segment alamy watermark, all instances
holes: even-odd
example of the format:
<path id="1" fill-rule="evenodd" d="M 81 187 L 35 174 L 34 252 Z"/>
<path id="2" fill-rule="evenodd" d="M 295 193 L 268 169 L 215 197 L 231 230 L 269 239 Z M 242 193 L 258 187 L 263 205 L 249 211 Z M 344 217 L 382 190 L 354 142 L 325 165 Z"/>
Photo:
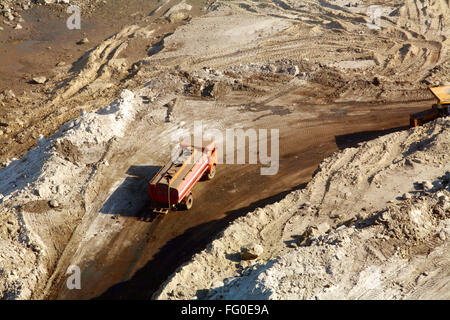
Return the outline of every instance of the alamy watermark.
<path id="1" fill-rule="evenodd" d="M 71 5 L 67 8 L 66 13 L 71 14 L 67 20 L 66 23 L 67 28 L 70 30 L 79 29 L 77 30 L 81 29 L 81 11 L 79 6 L 75 5 Z"/>
<path id="2" fill-rule="evenodd" d="M 67 278 L 66 285 L 69 290 L 73 290 L 75 289 L 80 290 L 81 288 L 81 271 L 79 267 L 75 265 L 70 265 L 67 270 L 66 273 L 71 275 Z"/>
<path id="3" fill-rule="evenodd" d="M 186 129 L 180 129 L 171 136 L 171 140 L 173 144 L 171 152 L 172 161 L 176 161 L 180 153 L 179 142 L 184 141 L 188 144 L 203 145 L 205 141 L 214 140 L 217 148 L 217 158 L 219 164 L 258 164 L 262 164 L 260 171 L 261 175 L 276 175 L 279 169 L 279 129 L 256 129 L 250 128 L 245 130 L 241 128 L 228 128 L 224 130 L 213 128 L 206 129 L 202 121 L 194 121 L 194 125 L 193 132 Z M 193 158 L 194 162 L 200 160 L 197 158 Z M 201 154 L 196 155 L 201 157 Z"/>

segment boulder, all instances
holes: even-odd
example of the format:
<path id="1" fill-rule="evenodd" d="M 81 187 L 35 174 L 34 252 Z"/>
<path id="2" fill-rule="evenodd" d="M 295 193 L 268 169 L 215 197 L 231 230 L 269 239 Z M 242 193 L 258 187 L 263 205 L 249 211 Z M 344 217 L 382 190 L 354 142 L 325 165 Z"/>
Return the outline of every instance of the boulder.
<path id="1" fill-rule="evenodd" d="M 241 248 L 241 259 L 244 260 L 253 260 L 257 258 L 262 254 L 264 250 L 262 246 L 258 244 L 250 244 Z"/>
<path id="2" fill-rule="evenodd" d="M 13 91 L 11 90 L 7 90 L 3 92 L 4 97 L 6 97 L 8 99 L 14 99 L 16 97 Z"/>
<path id="3" fill-rule="evenodd" d="M 293 76 L 297 76 L 300 72 L 299 67 L 295 65 L 295 66 L 292 67 L 287 70 L 289 74 Z"/>
<path id="4" fill-rule="evenodd" d="M 404 193 L 402 197 L 403 200 L 411 199 L 412 197 L 410 193 Z"/>
<path id="5" fill-rule="evenodd" d="M 175 13 L 171 13 L 167 18 L 167 19 L 170 23 L 174 23 L 179 22 L 187 18 L 187 15 L 185 13 L 181 12 L 173 12 Z"/>
<path id="6" fill-rule="evenodd" d="M 317 233 L 320 235 L 324 235 L 330 228 L 330 225 L 326 222 L 324 222 L 316 226 L 317 229 Z"/>
<path id="7" fill-rule="evenodd" d="M 78 45 L 82 45 L 88 43 L 89 43 L 89 39 L 88 38 L 84 38 L 77 42 Z"/>
<path id="8" fill-rule="evenodd" d="M 37 3 L 42 5 L 46 5 L 55 3 L 58 1 L 54 0 L 38 0 Z"/>
<path id="9" fill-rule="evenodd" d="M 49 206 L 52 208 L 58 208 L 60 205 L 58 201 L 54 200 L 50 200 L 49 202 Z"/>
<path id="10" fill-rule="evenodd" d="M 427 181 L 423 181 L 421 184 L 422 188 L 425 190 L 429 190 L 433 189 L 433 184 L 431 182 Z"/>
<path id="11" fill-rule="evenodd" d="M 38 84 L 44 84 L 47 80 L 48 79 L 42 76 L 38 77 L 36 77 L 32 79 L 33 83 Z"/>

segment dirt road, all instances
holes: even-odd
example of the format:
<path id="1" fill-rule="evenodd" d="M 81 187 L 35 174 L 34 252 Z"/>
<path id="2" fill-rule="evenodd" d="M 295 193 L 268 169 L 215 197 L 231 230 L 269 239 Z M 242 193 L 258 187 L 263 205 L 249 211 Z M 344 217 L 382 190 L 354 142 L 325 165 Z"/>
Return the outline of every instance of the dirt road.
<path id="1" fill-rule="evenodd" d="M 68 262 L 59 265 L 60 272 L 76 261 L 82 271 L 82 290 L 68 290 L 66 286 L 66 275 L 60 274 L 46 298 L 54 299 L 127 298 L 148 299 L 175 269 L 205 247 L 208 242 L 230 222 L 256 208 L 278 201 L 291 190 L 299 188 L 308 181 L 320 161 L 334 151 L 377 136 L 405 128 L 409 112 L 422 108 L 428 102 L 417 102 L 405 104 L 385 105 L 370 105 L 366 104 L 347 106 L 351 111 L 346 114 L 331 112 L 338 107 L 334 105 L 312 107 L 319 119 L 306 121 L 301 119 L 304 115 L 300 107 L 287 116 L 270 116 L 254 122 L 254 128 L 280 127 L 280 169 L 276 176 L 260 176 L 258 165 L 221 165 L 214 180 L 210 182 L 201 182 L 194 188 L 195 206 L 190 212 L 172 212 L 167 216 L 154 216 L 149 208 L 146 192 L 147 182 L 162 163 L 148 162 L 151 157 L 150 146 L 155 140 L 150 139 L 125 166 L 128 177 L 111 195 L 100 212 L 106 215 L 120 214 L 120 220 L 124 221 L 119 231 L 105 231 L 107 241 L 86 243 L 72 254 Z M 119 202 L 126 205 L 118 208 L 111 205 Z M 338 110 L 345 110 L 346 106 L 340 105 Z M 84 251 L 88 256 L 78 257 Z"/>

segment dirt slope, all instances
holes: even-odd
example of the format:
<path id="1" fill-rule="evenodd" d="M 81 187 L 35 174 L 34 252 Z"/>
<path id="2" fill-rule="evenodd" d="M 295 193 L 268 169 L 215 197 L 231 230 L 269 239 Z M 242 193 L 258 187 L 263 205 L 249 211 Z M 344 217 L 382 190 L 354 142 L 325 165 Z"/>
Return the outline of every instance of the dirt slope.
<path id="1" fill-rule="evenodd" d="M 446 118 L 420 128 L 387 135 L 354 148 L 349 148 L 334 154 L 321 163 L 317 172 L 305 189 L 293 192 L 277 203 L 259 209 L 237 220 L 227 228 L 205 249 L 177 271 L 154 297 L 158 299 L 392 299 L 450 299 L 450 260 L 446 253 L 450 246 L 450 163 L 447 155 L 450 144 L 450 119 Z M 257 259 L 249 262 L 240 259 L 241 248 L 250 244 L 260 244 L 264 249 Z"/>

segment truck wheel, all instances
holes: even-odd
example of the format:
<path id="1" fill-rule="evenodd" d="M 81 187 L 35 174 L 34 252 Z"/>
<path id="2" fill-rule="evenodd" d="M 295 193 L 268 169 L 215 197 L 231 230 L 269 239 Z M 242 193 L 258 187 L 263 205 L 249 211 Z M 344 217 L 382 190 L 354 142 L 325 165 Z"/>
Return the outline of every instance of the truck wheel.
<path id="1" fill-rule="evenodd" d="M 193 204 L 193 195 L 194 194 L 190 193 L 182 204 L 181 207 L 184 210 L 190 210 L 192 208 Z"/>
<path id="2" fill-rule="evenodd" d="M 216 171 L 216 165 L 213 165 L 210 171 L 208 172 L 207 177 L 208 180 L 212 180 L 214 178 Z"/>

